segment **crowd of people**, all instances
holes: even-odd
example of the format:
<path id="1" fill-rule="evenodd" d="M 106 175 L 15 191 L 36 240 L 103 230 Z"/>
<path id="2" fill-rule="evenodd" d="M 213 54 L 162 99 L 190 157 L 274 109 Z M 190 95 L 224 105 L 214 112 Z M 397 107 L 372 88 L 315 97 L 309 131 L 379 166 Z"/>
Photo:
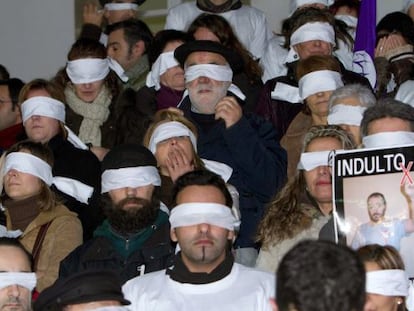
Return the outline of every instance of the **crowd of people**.
<path id="1" fill-rule="evenodd" d="M 404 6 L 382 18 L 376 28 L 375 67 L 377 80 L 375 84 L 353 70 L 352 61 L 361 0 L 291 0 L 291 10 L 278 33 L 271 32 L 263 12 L 238 0 L 198 0 L 185 2 L 169 9 L 164 30 L 155 33 L 139 18 L 140 6 L 146 0 L 100 0 L 100 5 L 86 2 L 83 11 L 83 24 L 78 40 L 69 43 L 67 61 L 51 80 L 41 77 L 25 83 L 0 66 L 0 310 L 81 310 L 112 311 L 131 310 L 280 310 L 345 310 L 378 310 L 389 311 L 414 310 L 414 294 L 399 250 L 400 240 L 414 232 L 413 210 L 414 184 L 401 185 L 408 205 L 408 219 L 396 220 L 385 219 L 386 202 L 383 193 L 375 192 L 366 199 L 370 221 L 360 226 L 351 243 L 338 233 L 332 181 L 332 155 L 336 151 L 414 145 L 414 0 L 406 0 Z M 394 242 L 384 242 L 375 235 L 392 222 L 399 233 Z"/>

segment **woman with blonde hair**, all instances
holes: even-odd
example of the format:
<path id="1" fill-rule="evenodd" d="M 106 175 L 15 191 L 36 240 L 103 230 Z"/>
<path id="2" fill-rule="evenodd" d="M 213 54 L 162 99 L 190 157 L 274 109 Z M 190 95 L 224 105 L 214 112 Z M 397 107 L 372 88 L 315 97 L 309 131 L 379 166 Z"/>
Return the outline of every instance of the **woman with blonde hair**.
<path id="1" fill-rule="evenodd" d="M 225 164 L 200 158 L 197 153 L 197 130 L 194 124 L 182 115 L 181 111 L 174 109 L 164 109 L 158 111 L 154 117 L 154 121 L 150 126 L 144 138 L 143 144 L 155 155 L 161 178 L 161 200 L 170 210 L 173 206 L 173 189 L 175 181 L 182 175 L 190 171 L 202 169 L 207 169 L 221 176 L 226 183 L 232 174 L 232 169 Z M 227 184 L 228 189 L 233 198 L 233 214 L 240 220 L 239 201 L 239 194 L 234 186 Z"/>
<path id="2" fill-rule="evenodd" d="M 44 144 L 28 141 L 22 141 L 12 146 L 4 155 L 1 170 L 1 177 L 3 184 L 3 188 L 0 201 L 5 210 L 8 230 L 20 230 L 22 233 L 19 239 L 22 244 L 32 255 L 34 259 L 34 270 L 37 275 L 37 290 L 41 291 L 52 284 L 57 279 L 60 262 L 65 257 L 74 249 L 82 243 L 82 226 L 76 214 L 70 211 L 57 200 L 51 188 L 53 181 L 52 171 L 53 159 L 53 154 Z"/>
<path id="3" fill-rule="evenodd" d="M 333 239 L 332 208 L 333 210 L 331 177 L 330 168 L 330 157 L 335 150 L 350 149 L 354 148 L 353 142 L 348 134 L 338 126 L 319 125 L 311 127 L 305 136 L 303 150 L 296 175 L 287 183 L 269 204 L 258 229 L 257 242 L 261 243 L 261 247 L 257 261 L 255 266 L 274 273 L 283 255 L 298 242 L 305 239 Z"/>

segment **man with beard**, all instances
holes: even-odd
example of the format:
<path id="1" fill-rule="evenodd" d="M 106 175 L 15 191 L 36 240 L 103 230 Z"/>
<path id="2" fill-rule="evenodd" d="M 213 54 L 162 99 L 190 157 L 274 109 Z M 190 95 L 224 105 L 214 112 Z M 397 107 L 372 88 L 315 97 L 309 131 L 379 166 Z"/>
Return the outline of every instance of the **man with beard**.
<path id="1" fill-rule="evenodd" d="M 35 273 L 32 273 L 32 256 L 24 248 L 16 238 L 0 237 L 0 310 L 5 311 L 31 311 L 31 301 L 32 291 L 36 284 L 36 278 Z"/>
<path id="2" fill-rule="evenodd" d="M 246 265 L 253 266 L 256 260 L 258 247 L 253 240 L 258 223 L 262 217 L 265 205 L 283 184 L 286 176 L 286 153 L 280 146 L 276 138 L 276 134 L 271 124 L 256 116 L 243 113 L 242 106 L 245 98 L 239 88 L 232 84 L 232 75 L 240 70 L 243 62 L 239 54 L 235 51 L 227 48 L 217 42 L 200 40 L 196 40 L 182 45 L 176 48 L 174 56 L 184 68 L 186 88 L 188 93 L 179 106 L 184 111 L 184 115 L 196 125 L 198 130 L 197 149 L 198 155 L 202 158 L 224 163 L 234 169 L 228 183 L 234 185 L 239 193 L 241 217 L 242 221 L 239 234 L 235 242 L 236 249 L 236 261 Z"/>
<path id="3" fill-rule="evenodd" d="M 171 240 L 178 242 L 181 251 L 175 256 L 173 266 L 165 270 L 156 272 L 128 281 L 123 287 L 125 298 L 131 301 L 130 310 L 135 311 L 155 310 L 162 311 L 188 311 L 192 310 L 205 311 L 213 310 L 240 311 L 256 311 L 271 310 L 269 300 L 274 292 L 274 275 L 235 263 L 230 247 L 234 237 L 234 228 L 239 224 L 231 212 L 232 200 L 225 183 L 217 174 L 204 170 L 197 170 L 185 174 L 178 178 L 175 185 L 174 198 L 176 205 L 172 210 L 170 215 L 171 231 Z"/>
<path id="4" fill-rule="evenodd" d="M 60 267 L 60 277 L 66 277 L 77 271 L 88 270 L 106 269 L 115 271 L 123 282 L 142 274 L 163 269 L 169 265 L 174 252 L 169 236 L 170 227 L 167 213 L 161 210 L 158 195 L 160 183 L 160 178 L 156 166 L 156 160 L 151 152 L 143 146 L 130 144 L 116 146 L 106 155 L 102 162 L 102 199 L 104 211 L 107 217 L 101 226 L 97 228 L 92 239 L 76 249 L 63 260 Z"/>
<path id="5" fill-rule="evenodd" d="M 387 205 L 384 195 L 382 193 L 376 192 L 369 195 L 367 201 L 368 212 L 370 221 L 359 226 L 352 241 L 352 248 L 357 249 L 362 246 L 370 244 L 389 245 L 394 246 L 398 251 L 400 248 L 400 243 L 402 238 L 412 232 L 414 232 L 414 227 L 412 205 L 414 198 L 414 185 L 406 184 L 401 187 L 403 195 L 407 198 L 409 219 L 387 219 L 385 216 Z"/>

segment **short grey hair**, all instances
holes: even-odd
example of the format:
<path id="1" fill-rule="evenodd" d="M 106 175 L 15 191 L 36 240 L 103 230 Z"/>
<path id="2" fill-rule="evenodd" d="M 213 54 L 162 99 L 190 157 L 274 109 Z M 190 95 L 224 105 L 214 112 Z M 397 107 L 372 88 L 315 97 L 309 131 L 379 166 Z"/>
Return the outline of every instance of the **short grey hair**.
<path id="1" fill-rule="evenodd" d="M 334 105 L 340 104 L 342 99 L 350 97 L 356 97 L 360 103 L 360 106 L 368 108 L 373 106 L 376 104 L 376 100 L 375 96 L 372 91 L 368 87 L 361 84 L 348 84 L 333 91 L 330 97 L 329 102 L 329 109 L 330 111 Z"/>

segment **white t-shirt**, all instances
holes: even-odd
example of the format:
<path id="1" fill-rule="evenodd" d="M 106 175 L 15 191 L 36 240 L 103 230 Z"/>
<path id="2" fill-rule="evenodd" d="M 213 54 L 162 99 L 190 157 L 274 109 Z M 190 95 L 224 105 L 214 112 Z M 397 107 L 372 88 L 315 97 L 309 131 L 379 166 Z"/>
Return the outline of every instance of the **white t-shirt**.
<path id="1" fill-rule="evenodd" d="M 261 58 L 267 44 L 268 40 L 273 36 L 268 25 L 265 14 L 261 11 L 250 6 L 243 5 L 240 9 L 230 11 L 218 14 L 227 20 L 240 41 L 245 47 L 252 54 L 254 58 Z M 177 5 L 169 10 L 166 20 L 165 29 L 173 29 L 186 31 L 195 18 L 201 14 L 206 13 L 198 8 L 195 2 L 187 2 Z"/>
<path id="2" fill-rule="evenodd" d="M 171 279 L 164 270 L 151 273 L 131 279 L 123 286 L 123 290 L 125 298 L 132 302 L 129 308 L 133 311 L 171 311 L 175 310 L 180 311 L 209 311 L 214 310 L 237 311 L 264 311 L 271 310 L 269 298 L 274 297 L 275 287 L 275 279 L 273 274 L 261 271 L 235 263 L 230 274 L 221 280 L 207 284 L 197 285 L 177 282 Z"/>

